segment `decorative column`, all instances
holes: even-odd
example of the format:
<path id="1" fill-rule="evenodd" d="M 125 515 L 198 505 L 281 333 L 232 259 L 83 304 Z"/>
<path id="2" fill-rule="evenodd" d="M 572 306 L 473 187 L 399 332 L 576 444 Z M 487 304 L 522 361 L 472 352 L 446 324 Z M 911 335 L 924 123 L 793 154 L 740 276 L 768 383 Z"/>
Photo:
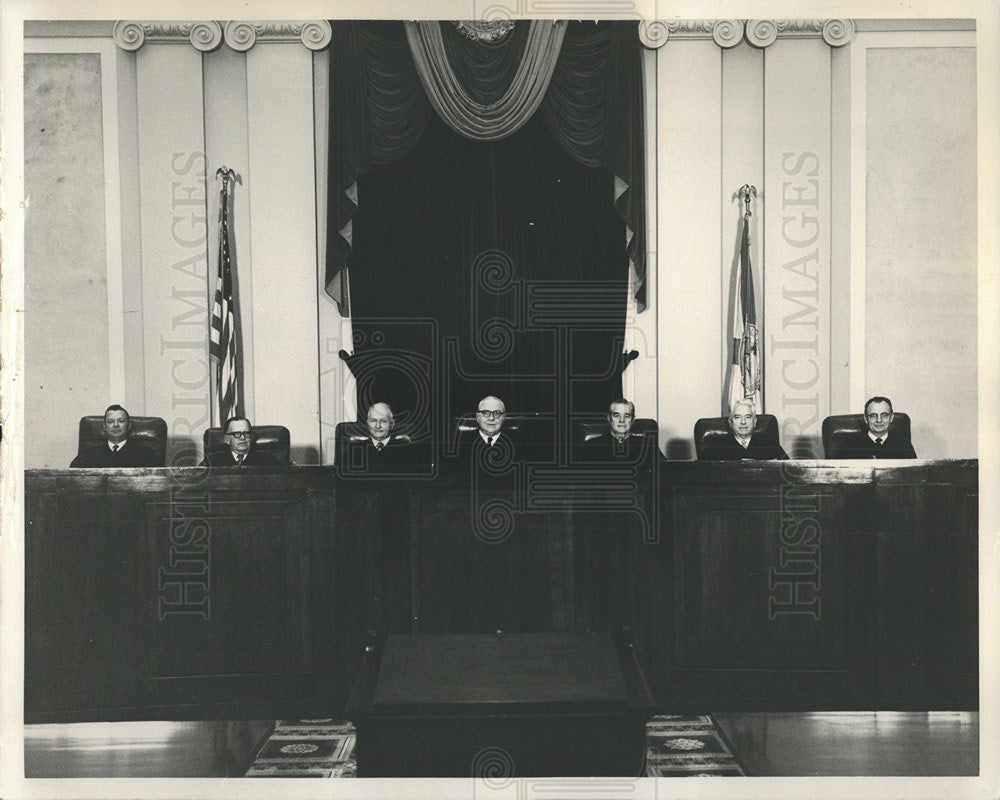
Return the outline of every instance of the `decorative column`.
<path id="1" fill-rule="evenodd" d="M 117 22 L 112 36 L 118 47 L 134 54 L 138 165 L 136 178 L 139 199 L 138 220 L 141 237 L 141 309 L 144 375 L 143 388 L 147 413 L 166 419 L 170 441 L 166 464 L 187 465 L 199 462 L 202 432 L 209 424 L 211 375 L 208 351 L 208 258 L 203 71 L 203 54 L 219 46 L 222 33 L 218 22 Z M 131 216 L 131 209 L 122 209 L 123 217 Z"/>
<path id="2" fill-rule="evenodd" d="M 751 20 L 746 25 L 747 41 L 755 47 L 768 49 L 764 62 L 765 96 L 763 110 L 764 160 L 762 246 L 756 251 L 763 254 L 763 336 L 765 409 L 778 417 L 784 448 L 795 458 L 822 458 L 821 423 L 830 413 L 832 354 L 831 322 L 834 269 L 846 274 L 846 265 L 832 263 L 832 200 L 835 186 L 832 153 L 831 47 L 843 46 L 853 37 L 854 23 L 841 20 Z M 846 186 L 847 173 L 838 175 L 837 186 Z"/>
<path id="3" fill-rule="evenodd" d="M 291 432 L 293 459 L 300 464 L 320 463 L 320 425 L 318 304 L 326 299 L 319 297 L 317 281 L 317 191 L 326 191 L 325 180 L 317 185 L 313 79 L 313 52 L 327 45 L 331 37 L 329 23 L 262 23 L 228 22 L 225 26 L 226 45 L 246 52 L 250 237 L 253 254 L 253 327 L 256 419 L 261 423 L 286 425 Z"/>
<path id="4" fill-rule="evenodd" d="M 739 20 L 690 20 L 677 22 L 655 22 L 640 24 L 640 41 L 655 52 L 655 67 L 647 77 L 655 85 L 655 98 L 646 113 L 655 116 L 654 137 L 649 139 L 648 182 L 656 191 L 656 245 L 655 264 L 657 293 L 655 329 L 645 351 L 655 352 L 658 374 L 654 406 L 661 430 L 661 445 L 669 458 L 694 459 L 692 432 L 696 419 L 719 414 L 723 375 L 719 366 L 724 344 L 719 321 L 728 302 L 720 287 L 720 242 L 723 237 L 719 195 L 722 179 L 720 156 L 723 132 L 721 52 L 742 42 L 743 26 Z"/>

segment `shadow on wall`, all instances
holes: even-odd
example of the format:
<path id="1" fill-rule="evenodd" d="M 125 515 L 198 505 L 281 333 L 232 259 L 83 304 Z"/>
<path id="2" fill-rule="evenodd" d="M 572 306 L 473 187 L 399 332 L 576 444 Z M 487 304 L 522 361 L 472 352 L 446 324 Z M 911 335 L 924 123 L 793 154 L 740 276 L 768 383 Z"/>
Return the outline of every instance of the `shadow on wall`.
<path id="1" fill-rule="evenodd" d="M 199 465 L 203 457 L 201 437 L 188 437 L 168 436 L 167 444 L 166 467 L 186 467 Z"/>
<path id="2" fill-rule="evenodd" d="M 295 465 L 316 465 L 320 464 L 320 457 L 318 448 L 314 446 L 303 446 L 299 447 L 293 446 L 290 453 L 291 463 Z"/>
<path id="3" fill-rule="evenodd" d="M 978 446 L 976 452 L 970 456 L 962 455 L 955 455 L 948 453 L 948 443 L 936 432 L 934 428 L 927 425 L 913 426 L 911 437 L 911 441 L 918 458 L 963 458 L 967 457 L 978 458 Z"/>
<path id="4" fill-rule="evenodd" d="M 791 459 L 814 460 L 819 460 L 824 458 L 824 450 L 821 436 L 796 436 L 785 448 Z"/>
<path id="5" fill-rule="evenodd" d="M 691 439 L 672 438 L 667 440 L 665 448 L 665 452 L 667 460 L 695 460 L 694 444 Z"/>

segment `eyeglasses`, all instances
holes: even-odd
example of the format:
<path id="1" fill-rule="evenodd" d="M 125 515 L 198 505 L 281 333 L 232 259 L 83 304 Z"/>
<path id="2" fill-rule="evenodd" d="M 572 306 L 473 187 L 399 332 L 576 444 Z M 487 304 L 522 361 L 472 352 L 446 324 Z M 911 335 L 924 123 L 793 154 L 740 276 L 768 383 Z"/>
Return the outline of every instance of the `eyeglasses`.
<path id="1" fill-rule="evenodd" d="M 249 439 L 252 435 L 252 431 L 238 431 L 234 432 L 230 432 L 223 435 L 230 436 L 240 439 Z"/>
<path id="2" fill-rule="evenodd" d="M 871 413 L 867 415 L 868 419 L 874 421 L 887 420 L 892 417 L 892 413 L 881 412 L 883 413 Z"/>
<path id="3" fill-rule="evenodd" d="M 488 419 L 498 419 L 504 416 L 505 411 L 501 410 L 483 410 L 481 409 L 476 412 Z"/>

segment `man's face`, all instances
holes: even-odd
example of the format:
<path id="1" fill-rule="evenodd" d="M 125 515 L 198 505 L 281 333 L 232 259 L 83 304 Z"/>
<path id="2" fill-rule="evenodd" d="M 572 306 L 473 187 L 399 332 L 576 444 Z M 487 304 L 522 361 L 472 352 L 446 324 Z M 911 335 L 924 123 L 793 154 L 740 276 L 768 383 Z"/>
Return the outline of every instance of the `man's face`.
<path id="1" fill-rule="evenodd" d="M 228 427 L 224 438 L 231 450 L 239 454 L 245 454 L 249 452 L 252 444 L 252 428 L 248 421 L 244 420 L 238 420 L 231 423 Z"/>
<path id="2" fill-rule="evenodd" d="M 504 422 L 505 408 L 504 403 L 497 398 L 493 397 L 486 397 L 481 400 L 478 406 L 477 415 L 477 420 L 480 430 L 488 436 L 493 436 L 501 430 Z"/>
<path id="3" fill-rule="evenodd" d="M 736 407 L 729 417 L 730 426 L 734 435 L 743 438 L 751 436 L 755 426 L 755 413 L 747 406 L 741 405 Z"/>
<path id="4" fill-rule="evenodd" d="M 633 413 L 630 406 L 624 403 L 616 403 L 611 405 L 607 417 L 612 435 L 622 438 L 628 435 L 633 423 Z"/>
<path id="5" fill-rule="evenodd" d="M 367 417 L 367 425 L 371 438 L 377 442 L 381 442 L 388 438 L 394 425 L 394 420 L 388 407 L 383 404 L 375 404 L 369 410 Z"/>
<path id="6" fill-rule="evenodd" d="M 119 410 L 110 410 L 105 413 L 103 424 L 103 432 L 107 440 L 115 444 L 123 442 L 127 437 L 129 432 L 130 424 L 129 416 L 125 411 Z"/>
<path id="7" fill-rule="evenodd" d="M 893 418 L 893 414 L 890 405 L 884 402 L 877 402 L 869 404 L 866 410 L 865 417 L 868 428 L 871 433 L 876 436 L 884 436 L 887 432 Z"/>

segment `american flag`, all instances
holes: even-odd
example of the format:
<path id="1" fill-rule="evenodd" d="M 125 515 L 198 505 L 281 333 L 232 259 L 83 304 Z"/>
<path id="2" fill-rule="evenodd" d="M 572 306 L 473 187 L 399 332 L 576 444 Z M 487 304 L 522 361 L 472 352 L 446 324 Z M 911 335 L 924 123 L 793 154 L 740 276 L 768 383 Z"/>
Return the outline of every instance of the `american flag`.
<path id="1" fill-rule="evenodd" d="M 216 364 L 216 395 L 220 426 L 229 418 L 241 415 L 242 398 L 240 369 L 237 358 L 236 314 L 233 276 L 235 268 L 229 220 L 229 204 L 231 183 L 234 179 L 234 171 L 221 167 L 217 172 L 217 178 L 221 173 L 223 184 L 220 193 L 218 273 L 211 319 L 210 336 L 210 357 Z"/>
<path id="2" fill-rule="evenodd" d="M 744 217 L 740 261 L 734 306 L 732 352 L 729 401 L 730 409 L 736 400 L 745 398 L 753 401 L 756 413 L 762 413 L 761 371 L 759 347 L 759 333 L 757 325 L 749 237 L 750 216 L 749 209 Z"/>

